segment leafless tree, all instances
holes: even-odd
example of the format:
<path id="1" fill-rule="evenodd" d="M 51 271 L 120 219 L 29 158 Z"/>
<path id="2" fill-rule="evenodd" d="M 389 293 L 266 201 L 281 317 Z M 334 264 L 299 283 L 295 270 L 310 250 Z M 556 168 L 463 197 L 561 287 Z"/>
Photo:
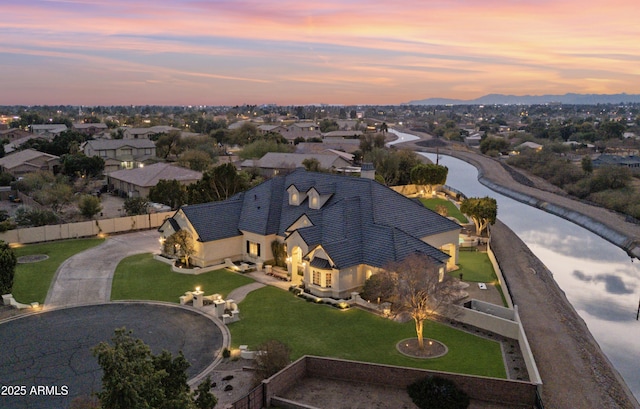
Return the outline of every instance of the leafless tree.
<path id="1" fill-rule="evenodd" d="M 424 349 L 423 330 L 425 320 L 441 315 L 451 316 L 455 312 L 454 305 L 462 299 L 458 280 L 444 273 L 444 266 L 432 258 L 422 253 L 413 253 L 401 261 L 388 264 L 385 269 L 394 275 L 396 297 L 391 309 L 396 313 L 408 313 L 414 321 L 420 349 Z"/>

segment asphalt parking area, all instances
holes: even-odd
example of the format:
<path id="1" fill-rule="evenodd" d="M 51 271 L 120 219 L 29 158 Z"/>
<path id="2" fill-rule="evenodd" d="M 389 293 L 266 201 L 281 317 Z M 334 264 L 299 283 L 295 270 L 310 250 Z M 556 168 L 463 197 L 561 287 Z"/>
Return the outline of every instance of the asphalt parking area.
<path id="1" fill-rule="evenodd" d="M 187 372 L 190 379 L 204 370 L 218 357 L 224 341 L 222 330 L 208 317 L 191 310 L 169 305 L 136 303 L 111 303 L 60 309 L 14 319 L 0 324 L 0 408 L 9 409 L 67 408 L 74 398 L 100 390 L 102 372 L 91 350 L 98 343 L 111 340 L 115 329 L 123 327 L 133 331 L 133 336 L 146 342 L 155 354 L 165 349 L 175 354 L 182 351 L 191 365 Z M 27 396 L 14 396 L 20 393 L 23 386 Z"/>

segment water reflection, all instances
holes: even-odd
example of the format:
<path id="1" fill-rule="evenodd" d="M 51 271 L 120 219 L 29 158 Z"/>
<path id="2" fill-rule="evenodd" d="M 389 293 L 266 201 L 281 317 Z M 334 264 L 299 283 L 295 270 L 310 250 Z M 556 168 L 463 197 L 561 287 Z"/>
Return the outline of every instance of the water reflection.
<path id="1" fill-rule="evenodd" d="M 540 214 L 530 220 L 523 220 L 526 216 L 507 217 L 508 208 L 500 207 L 498 211 L 499 218 L 513 229 L 513 225 L 517 225 L 522 234 L 520 238 L 529 245 L 539 245 L 545 248 L 554 249 L 556 253 L 569 254 L 582 260 L 586 259 L 600 262 L 605 261 L 615 262 L 620 259 L 618 252 L 612 252 L 606 247 L 597 246 L 603 239 L 567 221 L 537 209 L 529 208 Z M 517 209 L 528 206 L 518 203 Z M 630 260 L 624 252 L 626 261 Z M 607 243 L 617 250 L 616 246 Z M 553 223 L 550 227 L 547 223 Z M 547 218 L 542 216 L 552 216 Z M 590 235 L 585 235 L 586 231 Z M 568 223 L 570 226 L 563 225 Z"/>
<path id="2" fill-rule="evenodd" d="M 607 274 L 589 275 L 579 270 L 574 270 L 573 275 L 579 280 L 586 282 L 590 282 L 594 283 L 603 282 L 605 285 L 605 289 L 608 293 L 613 294 L 630 294 L 635 291 L 626 287 L 626 285 L 619 276 L 612 274 Z"/>
<path id="3" fill-rule="evenodd" d="M 638 291 L 640 287 L 640 260 L 631 263 L 629 256 L 621 249 L 587 230 L 558 217 L 508 198 L 492 191 L 477 181 L 477 171 L 473 166 L 454 158 L 440 155 L 439 162 L 449 168 L 447 184 L 463 192 L 468 196 L 490 196 L 496 198 L 498 205 L 498 217 L 516 233 L 553 274 L 554 278 L 577 312 L 581 316 L 607 356 L 621 374 L 636 397 L 640 397 L 640 323 L 635 319 L 638 305 Z M 435 154 L 423 154 L 435 162 Z"/>

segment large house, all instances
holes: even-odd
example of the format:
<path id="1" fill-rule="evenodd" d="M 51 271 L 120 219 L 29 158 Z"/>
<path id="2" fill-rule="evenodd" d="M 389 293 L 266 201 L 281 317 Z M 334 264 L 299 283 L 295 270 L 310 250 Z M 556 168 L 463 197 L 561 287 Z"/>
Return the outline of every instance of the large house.
<path id="1" fill-rule="evenodd" d="M 15 152 L 0 158 L 0 171 L 8 173 L 15 177 L 18 177 L 28 173 L 39 171 L 48 171 L 55 172 L 60 165 L 60 161 L 58 156 L 48 154 L 32 149 L 27 149 Z"/>
<path id="2" fill-rule="evenodd" d="M 46 137 L 52 139 L 55 137 L 68 130 L 67 126 L 64 124 L 34 124 L 29 126 L 32 133 Z"/>
<path id="3" fill-rule="evenodd" d="M 88 136 L 93 136 L 101 132 L 104 132 L 108 130 L 107 124 L 102 123 L 72 123 L 72 129 Z"/>
<path id="4" fill-rule="evenodd" d="M 156 157 L 156 147 L 153 141 L 146 139 L 135 139 L 131 140 L 123 139 L 114 139 L 110 140 L 104 139 L 88 140 L 83 147 L 83 151 L 86 156 L 99 156 L 105 160 L 105 174 L 113 170 L 137 168 Z"/>
<path id="5" fill-rule="evenodd" d="M 317 160 L 321 169 L 334 170 L 339 170 L 352 166 L 353 155 L 347 154 L 343 152 L 326 151 L 318 154 L 289 153 L 271 152 L 266 153 L 262 158 L 255 160 L 251 159 L 243 161 L 240 165 L 242 169 L 258 168 L 263 176 L 270 177 L 283 173 L 288 173 L 297 168 L 304 166 L 303 161 L 313 159 Z"/>
<path id="6" fill-rule="evenodd" d="M 423 207 L 420 203 L 401 195 L 369 178 L 373 172 L 362 178 L 310 172 L 298 168 L 290 174 L 273 178 L 245 192 L 236 195 L 225 201 L 185 206 L 180 209 L 159 228 L 163 240 L 182 229 L 189 231 L 195 240 L 195 252 L 189 259 L 193 265 L 203 267 L 219 264 L 227 259 L 263 263 L 274 259 L 272 248 L 274 240 L 285 245 L 287 270 L 292 284 L 304 284 L 314 295 L 337 298 L 345 298 L 362 287 L 366 279 L 392 261 L 398 261 L 415 252 L 425 253 L 440 267 L 440 271 L 454 268 L 457 262 L 460 225 Z"/>
<path id="7" fill-rule="evenodd" d="M 152 165 L 129 169 L 123 169 L 112 172 L 107 175 L 107 183 L 110 189 L 118 193 L 123 196 L 132 197 L 148 197 L 151 188 L 157 185 L 160 180 L 175 180 L 185 186 L 199 181 L 202 177 L 202 173 L 189 169 L 167 163 L 157 163 Z"/>
<path id="8" fill-rule="evenodd" d="M 180 129 L 169 126 L 160 125 L 156 126 L 142 128 L 136 128 L 122 127 L 124 139 L 151 139 L 155 135 L 161 134 L 165 134 L 171 131 L 180 131 Z"/>

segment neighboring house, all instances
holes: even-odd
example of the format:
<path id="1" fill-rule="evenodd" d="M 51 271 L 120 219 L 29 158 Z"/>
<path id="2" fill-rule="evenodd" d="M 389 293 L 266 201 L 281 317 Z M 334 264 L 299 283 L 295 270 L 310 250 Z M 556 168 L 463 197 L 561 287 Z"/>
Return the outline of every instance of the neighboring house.
<path id="1" fill-rule="evenodd" d="M 319 131 L 319 127 L 314 123 L 316 122 L 296 122 L 294 123 L 289 125 L 287 128 L 288 131 L 293 131 L 314 132 Z"/>
<path id="2" fill-rule="evenodd" d="M 296 122 L 285 127 L 281 134 L 289 143 L 293 144 L 295 139 L 299 138 L 303 138 L 306 140 L 312 138 L 321 138 L 322 136 L 318 126 L 312 122 Z"/>
<path id="3" fill-rule="evenodd" d="M 543 149 L 543 145 L 535 143 L 535 142 L 528 141 L 519 145 L 514 148 L 516 151 L 521 151 L 525 149 L 531 149 L 537 151 L 539 151 Z"/>
<path id="4" fill-rule="evenodd" d="M 281 125 L 262 124 L 257 127 L 259 132 L 264 135 L 265 134 L 271 132 L 281 134 L 285 131 L 286 128 Z"/>
<path id="5" fill-rule="evenodd" d="M 322 154 L 305 154 L 268 152 L 261 158 L 257 160 L 246 160 L 241 163 L 241 169 L 247 169 L 258 168 L 263 176 L 270 177 L 283 173 L 292 172 L 295 168 L 304 167 L 303 162 L 308 159 L 314 159 L 318 160 L 321 169 L 334 170 L 338 170 L 352 165 L 351 161 L 345 158 L 342 153 L 338 154 L 329 152 Z"/>
<path id="6" fill-rule="evenodd" d="M 336 121 L 338 125 L 340 130 L 350 130 L 355 129 L 359 122 L 358 120 L 352 119 L 338 119 Z"/>
<path id="7" fill-rule="evenodd" d="M 30 131 L 35 134 L 43 136 L 51 139 L 63 132 L 69 130 L 65 124 L 44 124 L 40 125 L 36 124 L 34 125 L 30 125 Z"/>
<path id="8" fill-rule="evenodd" d="M 138 128 L 133 128 L 123 127 L 124 133 L 124 139 L 149 139 L 155 135 L 160 134 L 165 134 L 171 131 L 180 131 L 180 129 L 169 126 L 152 126 L 154 127 Z"/>
<path id="9" fill-rule="evenodd" d="M 83 149 L 84 154 L 89 157 L 98 156 L 105 160 L 105 173 L 122 168 L 130 169 L 139 167 L 148 161 L 156 158 L 156 147 L 153 141 L 146 139 L 136 139 L 132 140 L 124 139 L 98 139 L 88 141 L 84 144 Z"/>
<path id="10" fill-rule="evenodd" d="M 152 165 L 131 169 L 124 169 L 112 172 L 107 175 L 107 183 L 110 190 L 115 191 L 122 196 L 131 197 L 148 197 L 150 188 L 156 186 L 160 180 L 176 180 L 185 186 L 198 181 L 202 178 L 202 173 L 166 163 L 157 163 Z"/>
<path id="11" fill-rule="evenodd" d="M 107 131 L 108 129 L 107 125 L 103 123 L 72 123 L 72 129 L 85 135 L 89 136 L 93 136 L 99 133 Z"/>
<path id="12" fill-rule="evenodd" d="M 457 262 L 460 225 L 426 208 L 419 203 L 402 195 L 371 179 L 310 172 L 298 169 L 291 174 L 273 178 L 249 190 L 224 201 L 182 207 L 160 227 L 161 240 L 182 229 L 189 231 L 194 238 L 195 250 L 189 260 L 196 266 L 204 267 L 223 263 L 225 259 L 263 263 L 273 260 L 272 243 L 276 241 L 285 245 L 287 270 L 292 284 L 302 284 L 314 295 L 338 298 L 348 298 L 351 292 L 360 290 L 366 279 L 392 261 L 398 261 L 415 252 L 427 254 L 444 274 L 444 269 L 453 269 Z"/>
<path id="13" fill-rule="evenodd" d="M 36 134 L 26 133 L 26 136 L 18 139 L 15 139 L 7 144 L 4 145 L 4 149 L 6 154 L 10 153 L 16 150 L 25 143 L 30 140 L 35 139 L 39 139 L 48 140 L 44 137 Z"/>
<path id="14" fill-rule="evenodd" d="M 17 128 L 13 128 L 9 129 L 0 130 L 0 140 L 4 141 L 7 140 L 11 142 L 30 136 L 34 136 L 30 133 Z"/>
<path id="15" fill-rule="evenodd" d="M 362 131 L 358 130 L 338 130 L 336 131 L 332 131 L 322 134 L 323 138 L 348 138 L 360 140 L 358 139 L 364 134 Z"/>
<path id="16" fill-rule="evenodd" d="M 477 132 L 473 132 L 468 135 L 468 136 L 464 137 L 464 139 L 465 143 L 469 146 L 479 146 L 482 140 L 483 133 Z"/>
<path id="17" fill-rule="evenodd" d="M 343 151 L 348 153 L 352 153 L 360 149 L 360 139 L 348 139 L 340 137 L 327 137 L 322 140 L 322 143 L 306 142 L 299 143 L 296 147 L 296 153 L 319 153 L 329 149 Z"/>
<path id="18" fill-rule="evenodd" d="M 592 161 L 593 168 L 596 168 L 609 165 L 612 166 L 621 166 L 631 168 L 640 168 L 640 156 L 623 156 L 603 154 L 598 157 Z"/>
<path id="19" fill-rule="evenodd" d="M 0 158 L 0 170 L 9 173 L 15 177 L 17 177 L 29 173 L 39 171 L 49 171 L 54 172 L 60 165 L 60 161 L 58 156 L 48 154 L 31 149 L 25 149 Z"/>

